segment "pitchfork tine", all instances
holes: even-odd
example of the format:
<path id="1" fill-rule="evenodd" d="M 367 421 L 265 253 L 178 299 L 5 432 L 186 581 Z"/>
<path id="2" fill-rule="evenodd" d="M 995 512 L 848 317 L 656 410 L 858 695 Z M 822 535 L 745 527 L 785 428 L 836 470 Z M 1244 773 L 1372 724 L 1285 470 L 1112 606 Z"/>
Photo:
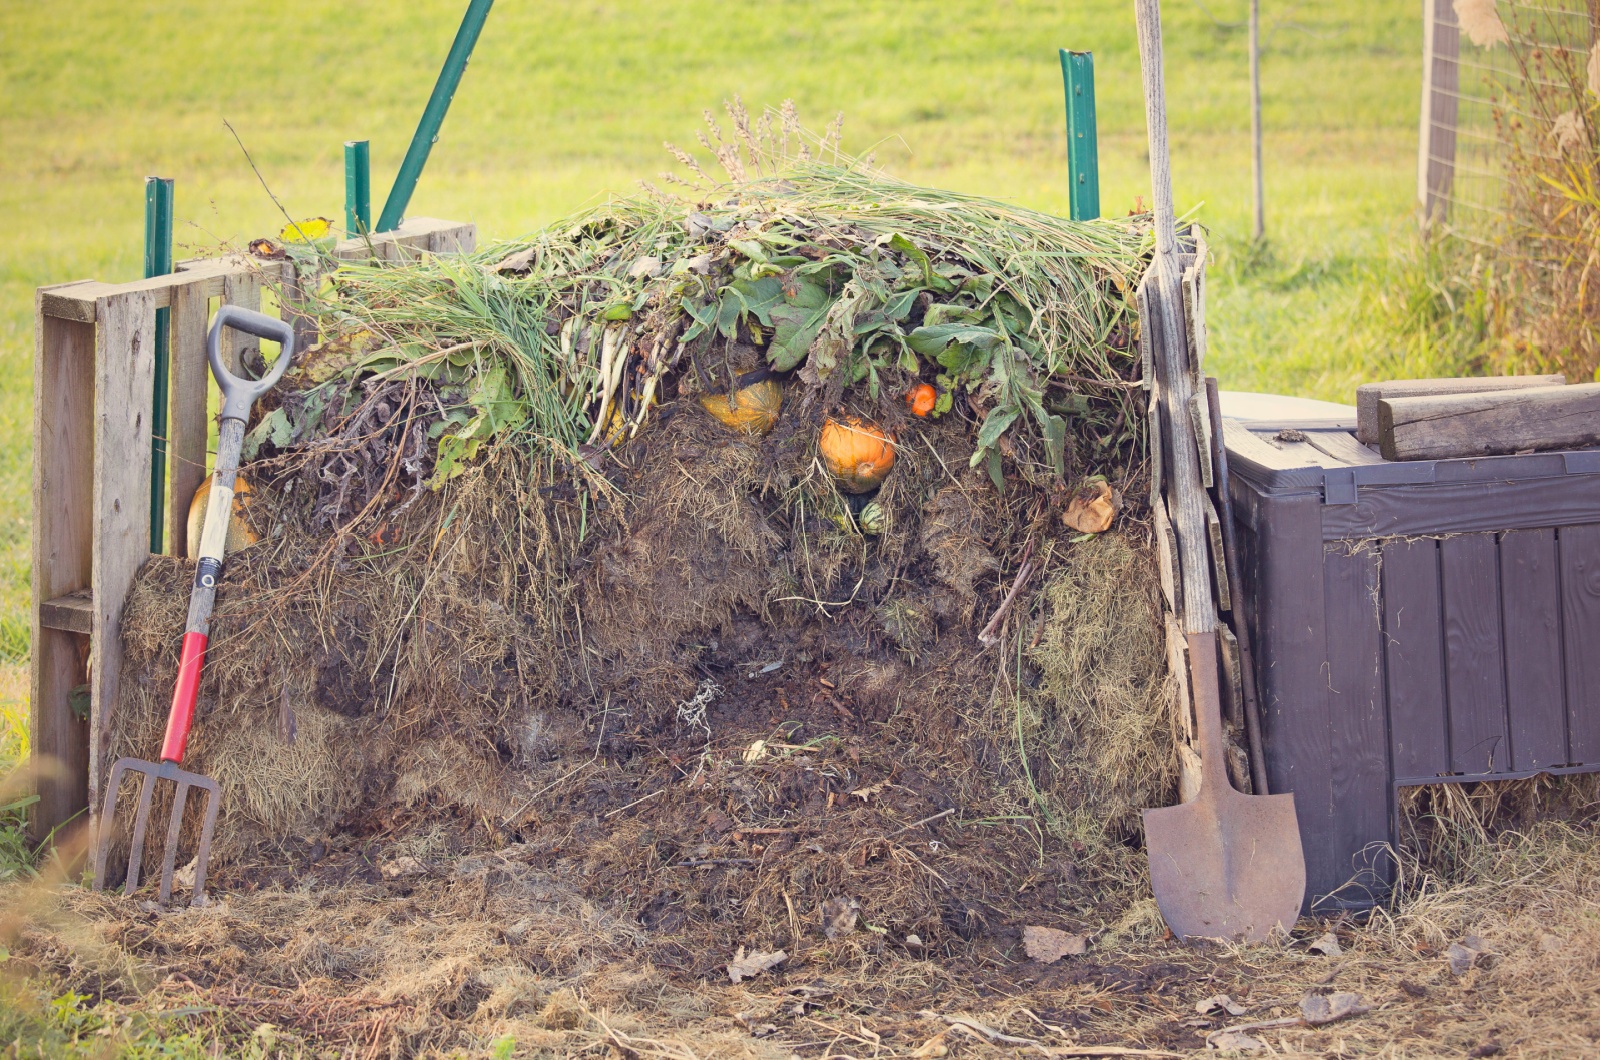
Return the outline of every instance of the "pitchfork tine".
<path id="1" fill-rule="evenodd" d="M 119 759 L 113 766 L 107 786 L 107 795 L 98 826 L 96 842 L 95 871 L 93 889 L 98 892 L 104 888 L 107 874 L 107 859 L 115 831 L 115 807 L 119 786 L 127 768 L 126 763 Z"/>
<path id="2" fill-rule="evenodd" d="M 158 902 L 163 908 L 170 902 L 183 814 L 190 786 L 181 780 L 177 782 L 171 813 L 160 881 Z"/>
<path id="3" fill-rule="evenodd" d="M 219 788 L 213 783 L 205 785 L 206 797 L 206 807 L 197 854 L 195 877 L 191 904 L 198 904 L 203 900 L 207 865 L 214 827 L 218 812 Z"/>
<path id="4" fill-rule="evenodd" d="M 154 791 L 156 778 L 153 772 L 143 772 L 144 780 L 135 816 L 134 828 L 131 841 L 128 870 L 124 887 L 124 895 L 131 895 L 137 888 L 140 874 L 145 837 Z"/>

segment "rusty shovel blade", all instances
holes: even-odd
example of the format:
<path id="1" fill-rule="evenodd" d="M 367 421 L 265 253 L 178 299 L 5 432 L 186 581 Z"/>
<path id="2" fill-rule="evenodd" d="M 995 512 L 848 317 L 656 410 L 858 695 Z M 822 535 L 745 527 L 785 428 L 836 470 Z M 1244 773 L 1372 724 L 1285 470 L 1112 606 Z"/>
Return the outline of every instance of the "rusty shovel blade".
<path id="1" fill-rule="evenodd" d="M 1239 793 L 1229 783 L 1225 769 L 1214 634 L 1189 635 L 1191 683 L 1201 738 L 1202 786 L 1194 802 L 1142 811 L 1153 890 L 1162 916 L 1175 936 L 1264 942 L 1274 930 L 1289 931 L 1298 918 L 1305 891 L 1305 868 L 1293 794 L 1254 796 Z"/>
<path id="2" fill-rule="evenodd" d="M 191 905 L 203 904 L 207 863 L 218 809 L 220 792 L 216 781 L 203 775 L 186 771 L 173 762 L 156 763 L 125 757 L 114 763 L 110 774 L 101 818 L 95 860 L 94 891 L 103 890 L 106 880 L 109 854 L 116 831 L 112 826 L 121 782 L 128 773 L 142 775 L 142 781 L 130 838 L 129 861 L 123 888 L 124 895 L 132 895 L 139 885 L 146 835 L 158 780 L 175 784 L 164 851 L 158 898 L 159 904 L 164 907 L 170 903 L 177 864 L 179 840 L 184 812 L 190 791 L 196 789 L 205 792 L 206 801 L 196 855 Z"/>

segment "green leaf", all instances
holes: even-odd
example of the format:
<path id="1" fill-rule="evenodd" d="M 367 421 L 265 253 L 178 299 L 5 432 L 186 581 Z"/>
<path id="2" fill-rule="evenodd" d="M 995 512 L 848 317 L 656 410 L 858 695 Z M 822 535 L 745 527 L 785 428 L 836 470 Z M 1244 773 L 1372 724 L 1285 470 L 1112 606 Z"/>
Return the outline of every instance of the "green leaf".
<path id="1" fill-rule="evenodd" d="M 630 319 L 633 314 L 633 307 L 625 303 L 624 304 L 614 305 L 605 310 L 601 315 L 601 320 L 612 321 L 622 321 Z"/>
<path id="2" fill-rule="evenodd" d="M 993 446 L 1004 432 L 1018 417 L 1021 410 L 1014 407 L 998 406 L 990 410 L 979 430 L 977 445 L 981 451 Z"/>
<path id="3" fill-rule="evenodd" d="M 900 293 L 891 298 L 884 310 L 886 316 L 895 321 L 903 321 L 909 316 L 918 296 L 921 292 L 917 289 L 912 289 Z"/>
<path id="4" fill-rule="evenodd" d="M 992 329 L 966 323 L 946 323 L 916 328 L 909 335 L 908 342 L 915 351 L 925 356 L 936 356 L 953 344 L 959 343 L 986 350 L 991 348 L 1002 340 L 1001 334 Z"/>
<path id="5" fill-rule="evenodd" d="M 776 370 L 789 371 L 803 361 L 826 320 L 829 306 L 825 304 L 817 309 L 808 309 L 800 306 L 780 305 L 771 310 L 770 317 L 775 330 L 767 350 L 768 363 Z"/>
<path id="6" fill-rule="evenodd" d="M 987 454 L 987 469 L 992 482 L 998 492 L 1003 494 L 1005 487 L 1001 454 L 996 450 L 989 450 Z M 974 454 L 973 464 L 975 465 L 982 450 Z"/>
<path id="7" fill-rule="evenodd" d="M 791 305 L 811 309 L 825 309 L 832 301 L 828 284 L 816 280 L 810 277 L 796 273 L 794 282 L 785 288 L 785 301 Z"/>

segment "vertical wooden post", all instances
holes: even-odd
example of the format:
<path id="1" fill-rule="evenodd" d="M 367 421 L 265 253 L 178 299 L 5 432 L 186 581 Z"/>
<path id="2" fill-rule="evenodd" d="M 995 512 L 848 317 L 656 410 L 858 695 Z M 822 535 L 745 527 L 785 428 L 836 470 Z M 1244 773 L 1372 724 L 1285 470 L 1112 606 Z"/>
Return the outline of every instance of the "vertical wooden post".
<path id="1" fill-rule="evenodd" d="M 90 587 L 93 528 L 93 444 L 95 325 L 44 315 L 42 288 L 36 296 L 36 347 L 34 364 L 32 590 L 35 604 Z M 32 831 L 36 844 L 85 809 L 89 770 L 89 722 L 72 709 L 72 692 L 86 681 L 87 636 L 41 625 L 38 606 L 33 607 L 30 695 L 31 766 L 39 800 L 33 808 Z M 148 453 L 147 438 L 135 447 Z"/>
<path id="2" fill-rule="evenodd" d="M 1452 0 L 1423 0 L 1424 35 L 1417 195 L 1424 227 L 1447 216 L 1455 166 L 1459 79 L 1459 29 Z"/>
<path id="3" fill-rule="evenodd" d="M 191 499 L 205 477 L 209 420 L 207 404 L 209 372 L 204 348 L 209 316 L 209 297 L 202 281 L 173 287 L 171 298 L 171 405 L 169 455 L 172 505 L 166 521 L 172 556 L 187 556 L 187 516 Z"/>
<path id="4" fill-rule="evenodd" d="M 151 470 L 149 396 L 154 380 L 155 295 L 147 290 L 97 298 L 93 375 L 94 412 L 92 589 L 93 595 L 90 665 L 91 703 L 89 754 L 89 801 L 91 816 L 98 811 L 107 761 L 110 712 L 116 704 L 122 658 L 121 618 L 125 597 L 150 553 L 148 493 Z"/>

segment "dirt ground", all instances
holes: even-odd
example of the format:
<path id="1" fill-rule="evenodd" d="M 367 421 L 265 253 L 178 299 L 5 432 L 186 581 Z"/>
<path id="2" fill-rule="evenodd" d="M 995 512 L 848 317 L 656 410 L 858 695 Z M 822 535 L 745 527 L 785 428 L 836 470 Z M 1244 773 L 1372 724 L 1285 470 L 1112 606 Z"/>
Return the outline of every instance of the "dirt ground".
<path id="1" fill-rule="evenodd" d="M 400 838 L 349 836 L 330 849 L 287 852 L 279 874 L 221 884 L 210 906 L 162 913 L 147 903 L 42 883 L 7 893 L 9 969 L 73 988 L 117 1012 L 177 1012 L 173 1022 L 276 1055 L 545 1055 L 851 1057 L 996 1055 L 1190 1055 L 1214 1046 L 1325 1057 L 1582 1056 L 1600 1051 L 1599 851 L 1591 817 L 1461 843 L 1451 880 L 1424 870 L 1399 901 L 1362 919 L 1304 920 L 1283 943 L 1242 949 L 1168 939 L 1147 897 L 1114 923 L 1083 919 L 1088 951 L 1047 965 L 1026 958 L 1018 937 L 1033 911 L 1014 904 L 973 937 L 917 947 L 908 932 L 859 915 L 852 929 L 829 939 L 823 909 L 786 908 L 783 893 L 741 893 L 737 877 L 755 875 L 746 864 L 663 864 L 641 843 L 637 877 L 640 893 L 699 874 L 724 883 L 699 892 L 730 904 L 764 904 L 793 930 L 777 939 L 744 934 L 735 923 L 719 941 L 691 950 L 657 943 L 670 913 L 618 888 L 608 897 L 595 893 L 582 850 L 548 837 L 464 857 L 447 851 L 473 823 L 459 820 Z M 958 870 L 961 856 L 920 836 L 896 849 L 924 862 L 928 878 Z M 783 962 L 735 985 L 726 971 L 740 949 L 783 948 Z M 1304 1020 L 1347 1009 L 1350 1014 L 1320 1027 Z"/>

